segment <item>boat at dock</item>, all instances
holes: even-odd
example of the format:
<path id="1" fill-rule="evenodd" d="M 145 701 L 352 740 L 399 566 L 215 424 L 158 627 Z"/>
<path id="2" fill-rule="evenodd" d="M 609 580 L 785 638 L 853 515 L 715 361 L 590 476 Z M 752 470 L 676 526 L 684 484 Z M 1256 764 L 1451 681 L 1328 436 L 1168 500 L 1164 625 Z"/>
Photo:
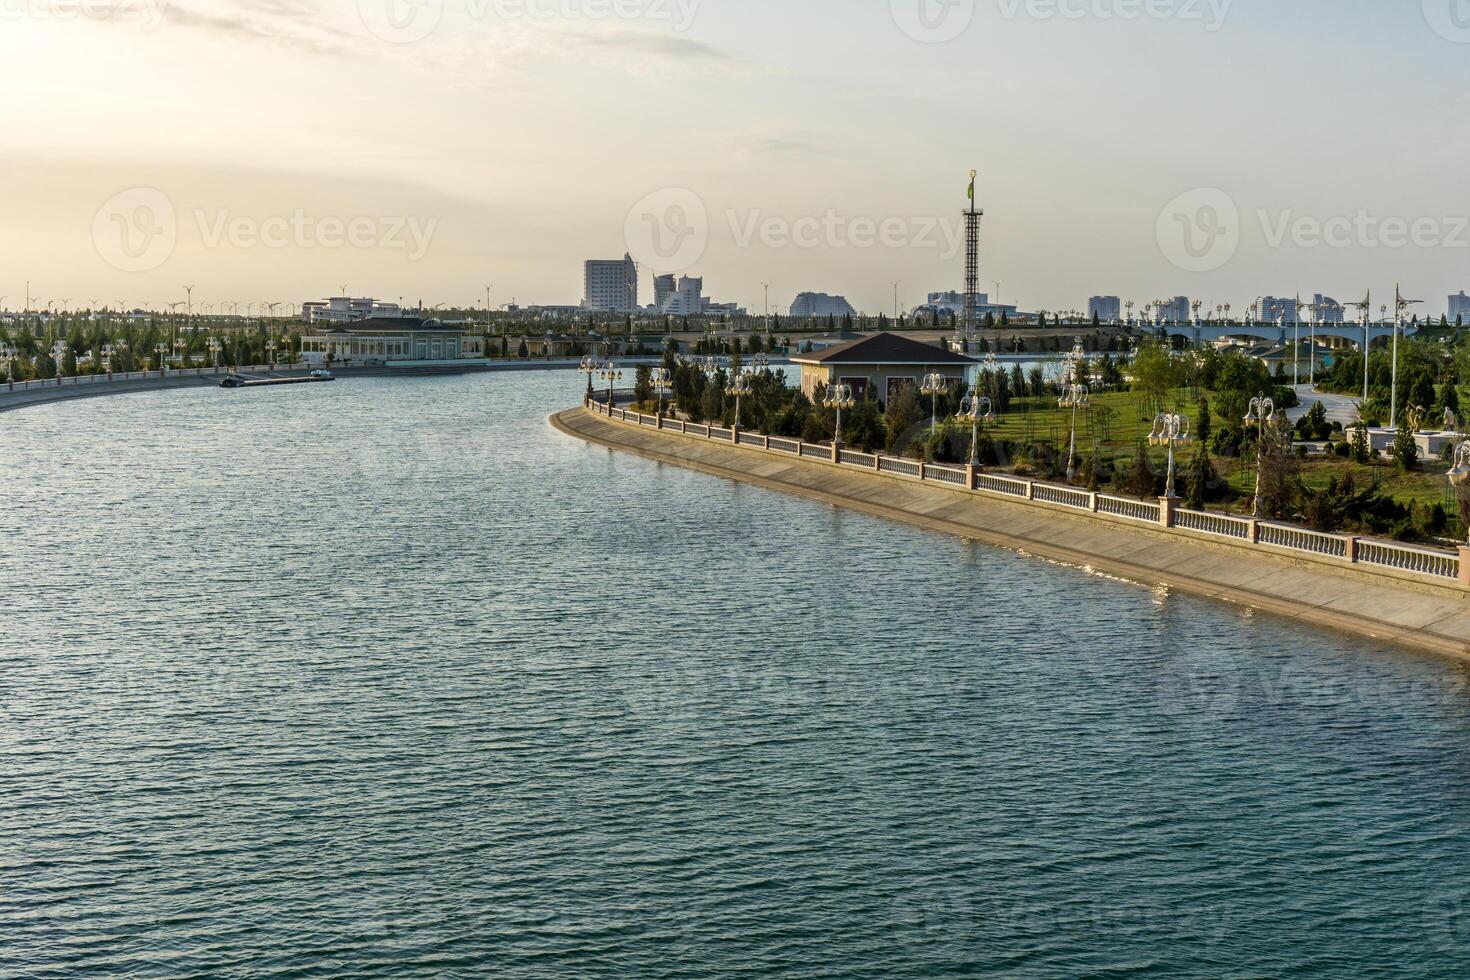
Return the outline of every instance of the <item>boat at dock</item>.
<path id="1" fill-rule="evenodd" d="M 335 377 L 330 372 L 320 371 L 314 371 L 310 375 L 301 377 L 283 377 L 251 378 L 236 374 L 229 375 L 220 382 L 220 388 L 236 388 L 316 383 L 335 381 Z"/>

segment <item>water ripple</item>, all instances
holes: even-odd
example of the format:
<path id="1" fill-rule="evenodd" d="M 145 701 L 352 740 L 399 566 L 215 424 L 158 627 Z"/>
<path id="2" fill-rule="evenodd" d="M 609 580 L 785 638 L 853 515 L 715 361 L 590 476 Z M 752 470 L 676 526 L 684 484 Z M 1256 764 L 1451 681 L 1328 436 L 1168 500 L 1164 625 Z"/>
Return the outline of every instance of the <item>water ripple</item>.
<path id="1" fill-rule="evenodd" d="M 877 977 L 924 976 L 1464 976 L 1470 969 L 1470 673 L 1467 668 L 590 447 L 550 430 L 545 414 L 577 395 L 572 374 L 354 382 L 256 392 L 180 391 L 68 404 L 6 415 L 7 494 L 0 508 L 4 642 L 0 660 L 0 974 L 159 976 Z"/>

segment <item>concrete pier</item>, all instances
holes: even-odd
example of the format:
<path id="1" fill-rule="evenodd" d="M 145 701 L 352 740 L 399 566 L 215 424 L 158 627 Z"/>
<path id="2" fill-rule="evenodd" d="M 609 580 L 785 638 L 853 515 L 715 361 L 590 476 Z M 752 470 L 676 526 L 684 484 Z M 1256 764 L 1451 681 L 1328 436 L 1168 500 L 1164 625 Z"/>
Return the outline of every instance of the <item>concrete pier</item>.
<path id="1" fill-rule="evenodd" d="M 1387 642 L 1470 660 L 1470 598 L 1453 579 L 1444 586 L 1404 582 L 1361 572 L 1351 566 L 1238 547 L 1202 536 L 1106 519 L 1103 515 L 1073 514 L 948 490 L 940 486 L 891 479 L 863 470 L 794 458 L 781 458 L 721 442 L 700 440 L 611 421 L 582 408 L 552 416 L 553 427 L 576 438 L 676 465 L 1012 549 L 1142 583 L 1220 600 Z"/>

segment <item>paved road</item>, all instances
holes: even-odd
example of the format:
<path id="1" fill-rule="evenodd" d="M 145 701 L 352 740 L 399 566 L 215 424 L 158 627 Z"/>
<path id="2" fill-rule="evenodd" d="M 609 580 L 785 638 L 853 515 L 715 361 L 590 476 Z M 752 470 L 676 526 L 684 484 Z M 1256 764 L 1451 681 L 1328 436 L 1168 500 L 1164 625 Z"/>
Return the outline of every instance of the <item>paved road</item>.
<path id="1" fill-rule="evenodd" d="M 1358 399 L 1348 396 L 1314 391 L 1310 385 L 1297 385 L 1295 389 L 1300 399 L 1300 405 L 1296 408 L 1288 410 L 1287 414 L 1290 421 L 1294 423 L 1308 413 L 1316 402 L 1320 401 L 1324 405 L 1329 421 L 1340 421 L 1345 426 L 1358 421 Z"/>

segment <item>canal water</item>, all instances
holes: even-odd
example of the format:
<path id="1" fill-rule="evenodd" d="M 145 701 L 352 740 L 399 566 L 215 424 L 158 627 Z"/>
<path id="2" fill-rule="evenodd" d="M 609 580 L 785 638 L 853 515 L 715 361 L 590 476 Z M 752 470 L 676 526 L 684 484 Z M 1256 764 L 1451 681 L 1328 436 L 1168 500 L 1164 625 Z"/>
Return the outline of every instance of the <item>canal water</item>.
<path id="1" fill-rule="evenodd" d="M 362 380 L 255 391 L 188 390 L 77 402 L 3 415 L 0 515 L 0 974 L 143 976 L 890 977 L 981 976 L 1464 976 L 1470 969 L 1470 677 L 1464 667 L 590 447 L 555 433 L 545 416 L 578 398 L 577 375 L 535 372 L 440 379 Z"/>

